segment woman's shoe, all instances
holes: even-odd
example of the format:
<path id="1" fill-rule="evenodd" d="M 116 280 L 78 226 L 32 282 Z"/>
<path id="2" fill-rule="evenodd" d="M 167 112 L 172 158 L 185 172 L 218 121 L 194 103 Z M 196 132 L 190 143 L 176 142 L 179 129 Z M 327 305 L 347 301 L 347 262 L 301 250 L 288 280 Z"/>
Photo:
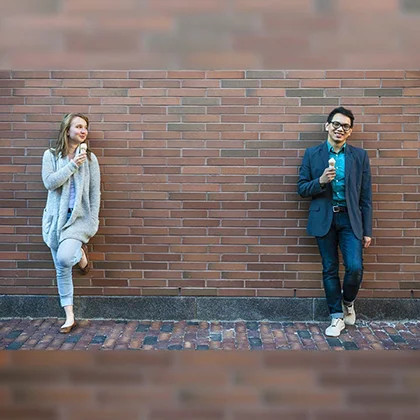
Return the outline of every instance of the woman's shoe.
<path id="1" fill-rule="evenodd" d="M 77 325 L 78 324 L 74 321 L 72 325 L 65 327 L 60 327 L 59 333 L 60 332 L 62 334 L 67 334 L 71 332 Z"/>
<path id="2" fill-rule="evenodd" d="M 90 269 L 89 264 L 89 258 L 88 249 L 86 244 L 82 244 L 82 248 L 85 254 L 87 262 L 85 266 L 86 267 L 81 267 L 79 262 L 79 269 L 82 275 L 84 275 L 88 273 Z"/>

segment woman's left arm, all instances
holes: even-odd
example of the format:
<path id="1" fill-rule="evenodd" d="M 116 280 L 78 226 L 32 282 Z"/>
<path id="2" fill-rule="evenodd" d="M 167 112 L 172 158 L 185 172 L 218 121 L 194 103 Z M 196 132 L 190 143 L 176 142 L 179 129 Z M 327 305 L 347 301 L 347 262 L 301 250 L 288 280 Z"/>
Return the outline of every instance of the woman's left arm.
<path id="1" fill-rule="evenodd" d="M 100 184 L 100 170 L 98 161 L 95 155 L 91 152 L 91 161 L 89 162 L 90 174 L 90 188 L 89 193 L 90 209 L 92 217 L 99 218 L 100 200 L 101 195 Z"/>

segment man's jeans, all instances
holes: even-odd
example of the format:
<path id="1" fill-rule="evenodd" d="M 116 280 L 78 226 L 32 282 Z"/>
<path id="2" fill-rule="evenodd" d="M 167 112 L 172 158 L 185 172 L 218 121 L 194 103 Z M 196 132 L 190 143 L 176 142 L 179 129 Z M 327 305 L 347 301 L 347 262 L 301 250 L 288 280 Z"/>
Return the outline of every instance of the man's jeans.
<path id="1" fill-rule="evenodd" d="M 363 272 L 362 241 L 356 238 L 351 227 L 349 217 L 347 212 L 342 212 L 338 213 L 334 213 L 332 225 L 328 234 L 323 237 L 316 237 L 322 259 L 323 269 L 323 283 L 328 305 L 329 311 L 332 318 L 343 318 L 342 300 L 346 303 L 352 303 L 356 298 L 362 280 Z M 343 293 L 341 290 L 339 271 L 338 245 L 342 253 L 345 272 L 343 283 Z"/>

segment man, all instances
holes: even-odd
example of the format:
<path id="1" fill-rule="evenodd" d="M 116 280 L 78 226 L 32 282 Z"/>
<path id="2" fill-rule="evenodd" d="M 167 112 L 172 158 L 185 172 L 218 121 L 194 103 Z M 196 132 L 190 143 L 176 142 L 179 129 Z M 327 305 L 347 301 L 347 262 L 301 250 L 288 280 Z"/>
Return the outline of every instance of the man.
<path id="1" fill-rule="evenodd" d="M 325 124 L 325 129 L 328 134 L 327 141 L 320 145 L 307 149 L 305 152 L 299 174 L 298 193 L 302 198 L 311 197 L 307 230 L 310 235 L 315 236 L 322 260 L 323 272 L 323 285 L 332 322 L 325 332 L 327 336 L 338 337 L 346 325 L 354 325 L 356 318 L 354 303 L 362 280 L 363 270 L 363 248 L 370 247 L 372 232 L 372 190 L 369 157 L 365 150 L 350 145 L 346 142 L 352 132 L 354 117 L 351 111 L 342 106 L 331 111 Z M 345 270 L 342 290 L 340 283 L 339 272 L 338 245 L 342 253 Z"/>

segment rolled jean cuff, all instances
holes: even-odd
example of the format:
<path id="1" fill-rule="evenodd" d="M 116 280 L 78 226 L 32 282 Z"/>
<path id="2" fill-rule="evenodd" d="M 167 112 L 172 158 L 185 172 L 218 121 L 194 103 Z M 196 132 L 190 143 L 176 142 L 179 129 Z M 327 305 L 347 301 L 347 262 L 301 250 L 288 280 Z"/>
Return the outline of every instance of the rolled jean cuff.
<path id="1" fill-rule="evenodd" d="M 65 297 L 67 298 L 60 298 L 60 303 L 62 308 L 63 307 L 73 305 L 73 298 Z"/>
<path id="2" fill-rule="evenodd" d="M 343 312 L 337 312 L 339 313 L 334 313 L 330 314 L 331 319 L 341 318 L 342 320 L 344 317 L 344 316 Z"/>

